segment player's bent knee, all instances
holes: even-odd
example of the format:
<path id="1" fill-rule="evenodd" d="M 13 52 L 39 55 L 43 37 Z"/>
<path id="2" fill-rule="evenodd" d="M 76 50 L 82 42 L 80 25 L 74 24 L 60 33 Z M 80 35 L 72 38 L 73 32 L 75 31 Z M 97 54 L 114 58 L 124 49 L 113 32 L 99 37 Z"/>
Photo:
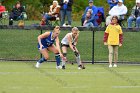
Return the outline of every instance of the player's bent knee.
<path id="1" fill-rule="evenodd" d="M 80 54 L 79 53 L 75 51 L 74 53 L 77 58 Z"/>
<path id="2" fill-rule="evenodd" d="M 49 59 L 49 56 L 44 56 L 44 57 L 46 60 Z"/>
<path id="3" fill-rule="evenodd" d="M 58 51 L 56 54 L 55 52 L 55 56 L 59 56 L 60 54 Z"/>
<path id="4" fill-rule="evenodd" d="M 63 53 L 63 56 L 66 57 L 67 55 L 67 53 Z"/>
<path id="5" fill-rule="evenodd" d="M 59 54 L 59 52 L 60 51 L 56 50 L 55 49 L 54 54 Z"/>

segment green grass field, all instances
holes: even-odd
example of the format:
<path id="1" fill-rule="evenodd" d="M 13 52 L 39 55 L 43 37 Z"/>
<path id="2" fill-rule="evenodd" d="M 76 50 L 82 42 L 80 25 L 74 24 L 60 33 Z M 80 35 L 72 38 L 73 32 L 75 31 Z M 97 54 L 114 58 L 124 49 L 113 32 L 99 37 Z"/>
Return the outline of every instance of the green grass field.
<path id="1" fill-rule="evenodd" d="M 67 65 L 67 69 L 65 70 L 57 70 L 55 67 L 55 63 L 43 63 L 39 69 L 34 68 L 35 63 L 33 62 L 0 62 L 0 93 L 140 93 L 140 70 L 139 65 L 137 65 L 119 64 L 117 68 L 108 68 L 108 64 L 94 64 L 96 65 L 89 64 L 85 64 L 86 68 L 85 70 L 78 70 L 77 68 L 77 64 L 72 65 L 68 64 Z"/>

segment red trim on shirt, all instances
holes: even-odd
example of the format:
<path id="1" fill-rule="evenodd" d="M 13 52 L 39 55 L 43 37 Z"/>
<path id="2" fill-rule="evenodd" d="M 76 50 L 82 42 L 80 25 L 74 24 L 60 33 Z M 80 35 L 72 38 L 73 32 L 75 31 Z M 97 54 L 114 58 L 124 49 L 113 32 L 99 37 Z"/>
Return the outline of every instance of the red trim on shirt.
<path id="1" fill-rule="evenodd" d="M 105 32 L 104 35 L 104 40 L 102 41 L 107 42 L 108 36 L 109 34 Z"/>
<path id="2" fill-rule="evenodd" d="M 122 44 L 123 42 L 123 34 L 119 34 L 119 43 Z"/>

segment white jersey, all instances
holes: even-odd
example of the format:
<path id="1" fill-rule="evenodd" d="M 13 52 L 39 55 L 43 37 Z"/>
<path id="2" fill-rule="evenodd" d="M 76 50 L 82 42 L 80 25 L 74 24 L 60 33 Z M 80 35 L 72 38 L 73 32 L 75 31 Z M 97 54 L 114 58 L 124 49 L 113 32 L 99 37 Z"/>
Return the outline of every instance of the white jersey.
<path id="1" fill-rule="evenodd" d="M 67 45 L 69 45 L 68 37 L 70 36 L 72 41 L 71 43 L 74 43 L 75 42 L 75 38 L 72 37 L 72 33 L 70 33 L 66 34 L 66 36 L 62 39 L 61 43 Z"/>

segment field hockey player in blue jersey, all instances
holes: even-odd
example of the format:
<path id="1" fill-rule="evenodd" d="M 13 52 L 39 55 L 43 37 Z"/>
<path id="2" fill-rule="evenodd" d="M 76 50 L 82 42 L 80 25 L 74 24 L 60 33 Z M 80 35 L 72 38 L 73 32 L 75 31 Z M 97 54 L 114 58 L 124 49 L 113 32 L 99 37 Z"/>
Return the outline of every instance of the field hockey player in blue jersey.
<path id="1" fill-rule="evenodd" d="M 45 61 L 47 61 L 49 57 L 49 53 L 48 52 L 50 51 L 54 53 L 55 54 L 56 64 L 57 66 L 56 67 L 57 69 L 61 69 L 62 67 L 60 64 L 62 55 L 61 52 L 59 42 L 59 38 L 58 37 L 60 33 L 60 27 L 58 26 L 56 26 L 52 32 L 50 31 L 51 32 L 46 32 L 38 36 L 38 48 L 40 52 L 43 56 L 42 58 L 38 60 L 35 66 L 37 68 L 39 68 L 41 64 Z M 54 42 L 56 42 L 56 45 L 54 45 Z"/>

